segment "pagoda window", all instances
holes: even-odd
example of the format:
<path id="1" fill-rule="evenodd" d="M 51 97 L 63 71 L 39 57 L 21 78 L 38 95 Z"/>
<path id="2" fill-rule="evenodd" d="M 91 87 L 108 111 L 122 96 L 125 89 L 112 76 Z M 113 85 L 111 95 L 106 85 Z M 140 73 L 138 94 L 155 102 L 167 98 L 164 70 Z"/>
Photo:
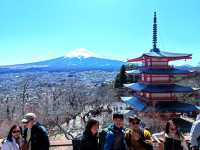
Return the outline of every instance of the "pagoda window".
<path id="1" fill-rule="evenodd" d="M 145 93 L 145 97 L 149 98 L 150 96 L 150 94 L 149 93 Z"/>
<path id="2" fill-rule="evenodd" d="M 143 92 L 139 92 L 138 95 L 143 96 L 145 94 Z"/>
<path id="3" fill-rule="evenodd" d="M 151 61 L 148 61 L 147 64 L 147 66 L 151 66 Z"/>
<path id="4" fill-rule="evenodd" d="M 142 81 L 145 81 L 145 76 L 146 75 L 142 74 Z"/>
<path id="5" fill-rule="evenodd" d="M 146 78 L 148 82 L 151 81 L 151 77 L 147 76 L 149 77 Z"/>

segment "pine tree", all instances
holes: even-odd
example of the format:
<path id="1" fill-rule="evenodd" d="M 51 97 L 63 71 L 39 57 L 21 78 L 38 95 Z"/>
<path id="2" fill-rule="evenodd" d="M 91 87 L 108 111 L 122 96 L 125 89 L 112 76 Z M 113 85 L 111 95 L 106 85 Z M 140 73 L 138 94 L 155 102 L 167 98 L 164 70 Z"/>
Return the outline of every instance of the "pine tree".
<path id="1" fill-rule="evenodd" d="M 122 88 L 124 83 L 126 83 L 127 77 L 125 73 L 126 69 L 125 65 L 122 65 L 121 70 L 120 68 L 120 73 L 117 74 L 114 85 L 114 88 Z"/>

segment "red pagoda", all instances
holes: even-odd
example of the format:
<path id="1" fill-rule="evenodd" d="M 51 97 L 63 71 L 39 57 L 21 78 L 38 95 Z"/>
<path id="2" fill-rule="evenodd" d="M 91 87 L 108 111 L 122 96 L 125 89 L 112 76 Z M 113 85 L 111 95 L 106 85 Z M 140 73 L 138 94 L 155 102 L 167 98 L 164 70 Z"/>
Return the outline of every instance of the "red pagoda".
<path id="1" fill-rule="evenodd" d="M 142 66 L 139 69 L 137 73 L 133 71 L 127 71 L 128 76 L 130 77 L 135 75 L 135 73 L 140 76 L 140 80 L 136 83 L 128 84 L 123 85 L 127 87 L 133 91 L 133 97 L 122 97 L 122 100 L 135 109 L 141 112 L 149 113 L 150 112 L 156 113 L 162 116 L 167 114 L 168 117 L 176 114 L 187 113 L 198 110 L 198 107 L 189 103 L 181 101 L 180 93 L 190 93 L 194 91 L 191 87 L 179 85 L 175 83 L 174 77 L 178 77 L 187 76 L 185 77 L 192 75 L 192 72 L 188 70 L 184 70 L 178 69 L 168 64 L 171 61 L 182 60 L 182 59 L 186 60 L 192 58 L 192 54 L 176 53 L 161 51 L 157 46 L 157 23 L 156 12 L 154 13 L 153 34 L 153 48 L 147 53 L 145 53 L 141 56 L 137 58 L 129 59 L 128 62 L 142 62 Z"/>

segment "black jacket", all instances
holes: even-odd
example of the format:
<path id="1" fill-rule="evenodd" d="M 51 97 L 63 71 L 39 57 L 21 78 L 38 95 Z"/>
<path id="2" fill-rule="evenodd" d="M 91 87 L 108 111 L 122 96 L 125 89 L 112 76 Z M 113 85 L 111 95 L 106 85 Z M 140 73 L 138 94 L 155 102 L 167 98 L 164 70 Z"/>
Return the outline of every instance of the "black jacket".
<path id="1" fill-rule="evenodd" d="M 49 150 L 49 147 L 50 145 L 47 131 L 45 127 L 38 123 L 37 123 L 32 127 L 31 132 L 31 140 L 30 138 L 31 144 L 31 150 Z M 24 134 L 24 139 L 26 139 L 27 133 L 27 129 L 25 129 Z"/>
<path id="2" fill-rule="evenodd" d="M 166 137 L 164 144 L 164 150 L 183 150 L 183 148 L 181 144 L 181 141 L 176 139 L 168 138 Z"/>
<path id="3" fill-rule="evenodd" d="M 80 146 L 80 150 L 99 150 L 98 140 L 97 136 L 92 135 L 92 133 L 84 132 L 82 138 L 81 139 Z"/>

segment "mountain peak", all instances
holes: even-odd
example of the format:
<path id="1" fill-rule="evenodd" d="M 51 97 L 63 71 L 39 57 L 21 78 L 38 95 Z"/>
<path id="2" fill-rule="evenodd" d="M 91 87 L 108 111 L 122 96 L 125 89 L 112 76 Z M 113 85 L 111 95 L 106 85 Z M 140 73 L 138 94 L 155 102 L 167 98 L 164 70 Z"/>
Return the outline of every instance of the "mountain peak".
<path id="1" fill-rule="evenodd" d="M 74 51 L 68 52 L 69 53 L 65 54 L 65 57 L 73 57 L 84 58 L 95 57 L 95 53 L 93 53 L 93 52 L 88 50 L 84 48 L 78 48 L 76 49 L 72 50 Z"/>

